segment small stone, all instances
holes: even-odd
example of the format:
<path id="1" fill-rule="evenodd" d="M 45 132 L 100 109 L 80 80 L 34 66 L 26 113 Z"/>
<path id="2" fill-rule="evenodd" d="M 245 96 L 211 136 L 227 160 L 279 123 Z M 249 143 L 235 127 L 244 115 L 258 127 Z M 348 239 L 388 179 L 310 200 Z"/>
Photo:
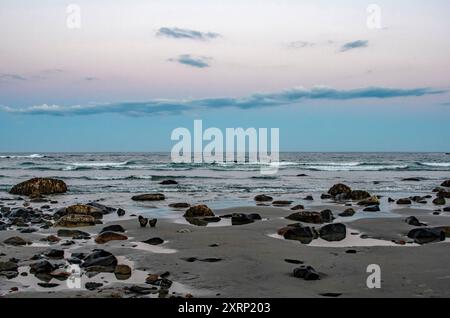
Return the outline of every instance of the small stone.
<path id="1" fill-rule="evenodd" d="M 146 227 L 148 223 L 148 218 L 145 218 L 141 216 L 139 216 L 138 219 L 139 223 L 141 227 Z"/>
<path id="2" fill-rule="evenodd" d="M 318 280 L 320 279 L 320 275 L 316 272 L 314 268 L 310 266 L 306 266 L 304 265 L 295 269 L 294 269 L 293 273 L 294 277 L 301 278 L 305 280 Z"/>
<path id="3" fill-rule="evenodd" d="M 164 241 L 164 240 L 158 237 L 153 237 L 155 238 L 151 238 L 145 241 L 142 242 L 148 244 L 153 245 L 159 245 L 163 243 Z"/>

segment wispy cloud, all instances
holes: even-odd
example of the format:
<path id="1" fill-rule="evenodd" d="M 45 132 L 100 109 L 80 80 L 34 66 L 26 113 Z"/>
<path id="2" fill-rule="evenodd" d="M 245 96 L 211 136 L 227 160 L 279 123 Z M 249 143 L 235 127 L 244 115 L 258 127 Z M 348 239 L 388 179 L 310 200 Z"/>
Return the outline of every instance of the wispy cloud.
<path id="1" fill-rule="evenodd" d="M 307 48 L 316 46 L 316 43 L 307 41 L 295 41 L 287 43 L 287 47 L 290 48 L 294 49 Z"/>
<path id="2" fill-rule="evenodd" d="M 209 62 L 213 59 L 211 57 L 201 56 L 192 56 L 188 54 L 182 54 L 184 55 L 180 55 L 175 58 L 168 59 L 168 61 L 173 62 L 175 62 L 189 66 L 199 68 L 205 68 L 210 66 Z"/>
<path id="3" fill-rule="evenodd" d="M 228 97 L 220 98 L 186 99 L 171 100 L 167 99 L 155 99 L 147 101 L 135 102 L 102 103 L 83 105 L 61 106 L 63 105 L 41 105 L 23 108 L 0 107 L 2 111 L 11 113 L 37 115 L 69 116 L 70 115 L 87 115 L 107 113 L 116 113 L 130 116 L 176 114 L 191 110 L 214 109 L 232 107 L 242 109 L 250 109 L 264 107 L 274 107 L 299 103 L 306 100 L 333 100 L 337 101 L 342 100 L 365 99 L 386 99 L 400 97 L 414 97 L 444 93 L 448 91 L 426 88 L 417 88 L 407 89 L 374 87 L 370 87 L 346 90 L 342 90 L 326 87 L 316 87 L 308 89 L 300 87 L 273 93 L 257 93 L 239 98 Z"/>
<path id="4" fill-rule="evenodd" d="M 90 76 L 82 78 L 86 81 L 95 81 L 99 79 L 95 77 L 91 77 Z"/>
<path id="5" fill-rule="evenodd" d="M 368 41 L 366 40 L 356 40 L 358 41 L 354 41 L 343 44 L 340 50 L 341 52 L 345 52 L 351 50 L 359 48 L 363 48 L 368 47 Z"/>
<path id="6" fill-rule="evenodd" d="M 217 33 L 209 32 L 204 32 L 188 29 L 184 29 L 175 27 L 171 28 L 167 27 L 162 27 L 157 31 L 156 35 L 161 37 L 165 37 L 177 39 L 187 39 L 205 41 L 216 38 L 220 37 L 221 35 Z"/>
<path id="7" fill-rule="evenodd" d="M 24 76 L 19 74 L 13 74 L 7 73 L 9 74 L 2 73 L 4 74 L 0 74 L 0 80 L 9 81 L 25 81 L 28 79 Z"/>

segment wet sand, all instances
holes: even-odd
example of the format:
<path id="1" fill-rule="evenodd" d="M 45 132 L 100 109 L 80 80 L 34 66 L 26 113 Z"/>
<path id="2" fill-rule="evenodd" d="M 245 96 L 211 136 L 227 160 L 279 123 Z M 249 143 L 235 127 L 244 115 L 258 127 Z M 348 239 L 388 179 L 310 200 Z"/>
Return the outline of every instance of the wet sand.
<path id="1" fill-rule="evenodd" d="M 159 219 L 155 228 L 141 228 L 136 219 L 112 222 L 108 224 L 80 228 L 80 230 L 91 233 L 93 237 L 104 227 L 110 224 L 120 224 L 126 229 L 127 241 L 113 241 L 99 245 L 91 240 L 67 247 L 72 252 L 89 252 L 95 248 L 102 248 L 133 263 L 133 270 L 143 272 L 142 281 L 112 281 L 97 290 L 71 289 L 37 291 L 31 286 L 27 288 L 17 281 L 0 277 L 0 288 L 5 297 L 132 297 L 137 295 L 127 293 L 124 287 L 134 285 L 146 286 L 144 274 L 170 272 L 169 278 L 179 285 L 174 289 L 181 296 L 191 294 L 195 297 L 319 297 L 323 294 L 337 293 L 342 297 L 450 297 L 449 242 L 442 242 L 415 246 L 411 245 L 339 247 L 309 246 L 298 242 L 271 237 L 279 228 L 295 222 L 283 218 L 293 212 L 288 208 L 281 208 L 253 206 L 218 210 L 214 211 L 217 216 L 232 213 L 259 213 L 264 220 L 245 225 L 233 226 L 229 225 L 204 227 L 179 223 L 171 219 Z M 403 222 L 406 216 L 416 215 L 421 221 L 433 226 L 450 225 L 450 212 L 433 216 L 430 210 L 404 208 L 394 210 L 398 217 L 380 217 L 355 220 L 340 218 L 334 222 L 346 222 L 348 236 L 357 231 L 356 241 L 361 233 L 377 239 L 388 240 L 397 239 L 412 241 L 404 235 L 414 227 Z M 39 252 L 43 252 L 53 248 L 63 248 L 58 244 L 47 246 L 30 246 L 14 247 L 1 244 L 0 251 L 6 255 L 1 257 L 0 262 L 15 257 L 23 262 Z M 297 260 L 313 267 L 321 274 L 321 280 L 307 281 L 293 277 L 292 272 L 298 265 L 286 262 L 285 259 Z M 370 289 L 366 286 L 367 268 L 371 264 L 380 264 L 382 281 L 380 289 Z M 0 231 L 0 242 L 12 236 L 18 236 L 36 242 L 46 234 L 55 234 L 57 229 L 51 228 L 34 234 L 22 234 L 15 231 Z M 142 241 L 158 236 L 166 242 L 158 246 L 147 246 L 133 243 Z M 343 210 L 343 205 L 325 205 L 336 214 Z M 9 293 L 11 287 L 18 287 L 19 291 Z M 355 254 L 346 253 L 349 249 L 356 250 Z"/>

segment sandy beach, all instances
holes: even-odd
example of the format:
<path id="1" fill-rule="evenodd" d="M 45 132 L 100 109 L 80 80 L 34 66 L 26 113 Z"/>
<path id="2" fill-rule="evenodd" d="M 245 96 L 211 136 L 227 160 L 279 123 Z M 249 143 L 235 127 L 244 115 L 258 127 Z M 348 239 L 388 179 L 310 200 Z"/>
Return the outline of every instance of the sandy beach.
<path id="1" fill-rule="evenodd" d="M 12 258 L 17 262 L 19 275 L 11 279 L 0 276 L 0 288 L 2 297 L 250 297 L 448 297 L 450 276 L 448 265 L 450 261 L 448 240 L 434 243 L 419 245 L 405 235 L 415 227 L 404 222 L 406 217 L 415 216 L 429 227 L 450 226 L 449 214 L 445 212 L 433 216 L 433 210 L 398 206 L 394 203 L 391 217 L 376 217 L 377 212 L 371 212 L 375 217 L 358 219 L 339 217 L 333 223 L 346 224 L 347 234 L 345 239 L 337 242 L 328 242 L 319 238 L 307 246 L 295 240 L 287 240 L 277 234 L 278 229 L 295 222 L 284 218 L 294 212 L 288 207 L 250 206 L 213 210 L 216 217 L 234 213 L 259 214 L 262 219 L 243 225 L 233 225 L 224 217 L 219 223 L 210 223 L 206 226 L 195 226 L 182 219 L 185 209 L 178 209 L 179 218 L 159 218 L 155 227 L 141 227 L 136 216 L 127 215 L 128 220 L 116 220 L 93 226 L 74 228 L 90 234 L 90 239 L 72 240 L 62 237 L 58 243 L 40 242 L 45 236 L 58 234 L 59 228 L 51 227 L 31 234 L 21 233 L 16 229 L 0 231 L 0 263 Z M 64 250 L 64 259 L 49 261 L 63 266 L 72 253 L 88 253 L 100 248 L 118 257 L 119 263 L 130 265 L 132 276 L 121 281 L 111 273 L 99 273 L 91 278 L 83 277 L 81 288 L 69 288 L 66 281 L 53 278 L 51 282 L 59 285 L 51 287 L 42 287 L 37 284 L 40 280 L 29 273 L 24 276 L 32 261 L 33 255 L 44 254 L 51 250 Z M 105 226 L 122 225 L 127 240 L 115 240 L 102 244 L 95 243 L 94 239 Z M 381 269 L 381 288 L 369 289 L 365 283 L 369 275 L 366 271 L 369 264 L 378 264 Z M 320 274 L 320 279 L 308 281 L 293 276 L 293 270 L 303 264 L 311 266 Z M 348 207 L 341 203 L 314 205 L 314 211 L 328 209 L 336 216 Z M 169 289 L 147 283 L 150 274 L 170 280 L 172 285 Z M 12 246 L 4 243 L 6 239 L 17 236 L 34 243 L 27 246 Z M 90 291 L 83 286 L 87 282 L 99 282 L 103 284 Z M 141 243 L 151 238 L 161 238 L 164 242 L 158 245 Z M 63 246 L 66 241 L 73 241 L 73 245 Z M 310 225 L 319 228 L 324 225 Z"/>

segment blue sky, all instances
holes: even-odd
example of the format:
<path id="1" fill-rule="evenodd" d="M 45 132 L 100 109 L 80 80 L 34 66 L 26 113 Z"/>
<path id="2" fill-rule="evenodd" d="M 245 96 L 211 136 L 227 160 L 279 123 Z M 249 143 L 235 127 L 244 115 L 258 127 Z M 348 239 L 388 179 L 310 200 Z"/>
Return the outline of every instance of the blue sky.
<path id="1" fill-rule="evenodd" d="M 174 143 L 170 139 L 171 131 L 178 127 L 193 128 L 193 119 L 202 119 L 205 127 L 251 127 L 280 128 L 280 150 L 290 151 L 450 151 L 450 76 L 450 40 L 450 3 L 444 0 L 420 1 L 379 1 L 381 28 L 368 28 L 367 23 L 369 1 L 257 1 L 250 0 L 219 2 L 194 0 L 190 1 L 76 1 L 80 9 L 80 29 L 66 27 L 67 5 L 61 1 L 47 0 L 37 3 L 21 0 L 5 0 L 0 11 L 0 35 L 2 42 L 0 53 L 0 152 L 89 151 L 168 151 Z"/>

